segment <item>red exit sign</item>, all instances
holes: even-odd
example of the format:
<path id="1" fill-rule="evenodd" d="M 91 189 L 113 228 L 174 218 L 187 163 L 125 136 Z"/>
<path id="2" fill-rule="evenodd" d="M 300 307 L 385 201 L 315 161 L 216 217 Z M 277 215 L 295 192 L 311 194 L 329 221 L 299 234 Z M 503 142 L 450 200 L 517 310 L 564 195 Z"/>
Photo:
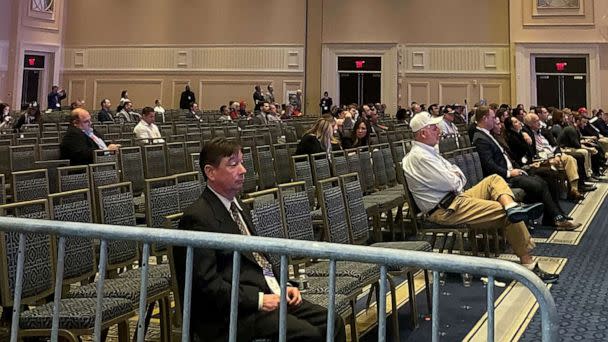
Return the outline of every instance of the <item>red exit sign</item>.
<path id="1" fill-rule="evenodd" d="M 564 71 L 567 65 L 567 63 L 565 62 L 557 62 L 556 64 L 555 62 L 556 70 L 559 71 Z"/>
<path id="2" fill-rule="evenodd" d="M 364 67 L 365 61 L 363 60 L 359 60 L 355 61 L 355 68 L 358 69 L 362 69 Z"/>

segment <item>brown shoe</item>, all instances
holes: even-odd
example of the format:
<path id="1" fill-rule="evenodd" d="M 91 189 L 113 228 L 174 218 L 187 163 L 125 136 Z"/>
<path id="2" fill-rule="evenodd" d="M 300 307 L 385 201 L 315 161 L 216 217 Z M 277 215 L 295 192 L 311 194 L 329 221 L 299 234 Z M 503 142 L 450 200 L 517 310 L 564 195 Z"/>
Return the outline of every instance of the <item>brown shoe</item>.
<path id="1" fill-rule="evenodd" d="M 555 222 L 556 230 L 561 231 L 572 231 L 578 228 L 583 224 L 579 223 L 574 223 L 570 221 L 564 220 L 563 221 L 559 221 Z"/>
<path id="2" fill-rule="evenodd" d="M 577 190 L 573 189 L 569 191 L 568 198 L 568 199 L 576 201 L 579 201 L 584 199 L 584 196 Z"/>

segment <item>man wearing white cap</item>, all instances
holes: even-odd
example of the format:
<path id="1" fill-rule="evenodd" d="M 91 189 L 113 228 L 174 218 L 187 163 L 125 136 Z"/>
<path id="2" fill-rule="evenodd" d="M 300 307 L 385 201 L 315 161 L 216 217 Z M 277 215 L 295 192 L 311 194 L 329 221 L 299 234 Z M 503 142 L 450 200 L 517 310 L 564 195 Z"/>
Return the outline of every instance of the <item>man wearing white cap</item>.
<path id="1" fill-rule="evenodd" d="M 503 229 L 507 240 L 520 260 L 521 264 L 531 270 L 547 283 L 558 281 L 558 275 L 544 272 L 533 260 L 531 250 L 535 246 L 523 221 L 539 217 L 543 211 L 543 205 L 539 203 L 528 205 L 519 205 L 515 202 L 513 193 L 505 181 L 500 176 L 494 175 L 485 178 L 476 185 L 465 191 L 466 178 L 463 172 L 440 155 L 434 147 L 440 141 L 441 131 L 437 125 L 443 117 L 432 117 L 428 112 L 422 112 L 415 115 L 409 124 L 415 137 L 411 151 L 403 158 L 403 169 L 408 185 L 416 204 L 432 223 L 453 225 L 464 224 L 481 229 L 498 226 Z"/>

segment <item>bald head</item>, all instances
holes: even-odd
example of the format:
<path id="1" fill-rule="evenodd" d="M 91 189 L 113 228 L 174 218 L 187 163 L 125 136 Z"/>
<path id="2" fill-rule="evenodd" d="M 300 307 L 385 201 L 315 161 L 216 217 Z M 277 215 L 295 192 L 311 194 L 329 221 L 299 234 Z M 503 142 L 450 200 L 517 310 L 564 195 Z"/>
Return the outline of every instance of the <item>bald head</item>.
<path id="1" fill-rule="evenodd" d="M 90 113 L 85 109 L 81 108 L 77 108 L 71 111 L 70 117 L 70 121 L 75 127 L 79 128 L 84 131 L 90 130 L 92 125 L 91 124 L 91 118 Z"/>

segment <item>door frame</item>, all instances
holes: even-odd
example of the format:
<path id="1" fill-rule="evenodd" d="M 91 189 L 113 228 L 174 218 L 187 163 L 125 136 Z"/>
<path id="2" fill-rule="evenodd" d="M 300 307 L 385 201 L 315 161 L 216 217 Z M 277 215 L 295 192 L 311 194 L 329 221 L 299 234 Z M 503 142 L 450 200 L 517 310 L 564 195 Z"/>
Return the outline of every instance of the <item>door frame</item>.
<path id="1" fill-rule="evenodd" d="M 20 43 L 17 64 L 17 74 L 15 78 L 14 97 L 14 101 L 19 107 L 21 106 L 23 81 L 24 63 L 25 54 L 35 54 L 45 56 L 45 67 L 42 73 L 39 100 L 39 105 L 42 112 L 48 107 L 46 96 L 50 91 L 52 85 L 55 84 L 59 85 L 59 80 L 61 61 L 62 57 L 61 52 L 61 47 L 56 45 L 52 45 L 25 43 Z"/>
<path id="2" fill-rule="evenodd" d="M 587 57 L 587 103 L 589 108 L 597 108 L 601 107 L 601 90 L 599 46 L 596 44 L 568 44 L 564 43 L 556 44 L 539 44 L 515 43 L 515 82 L 513 82 L 515 89 L 512 89 L 512 94 L 516 94 L 515 99 L 517 104 L 521 103 L 526 107 L 532 105 L 536 105 L 536 85 L 535 62 L 535 57 Z"/>
<path id="3" fill-rule="evenodd" d="M 396 43 L 367 43 L 362 44 L 334 43 L 325 43 L 322 48 L 321 91 L 328 91 L 333 98 L 339 99 L 339 88 L 338 57 L 351 56 L 378 57 L 382 57 L 381 72 L 382 77 L 380 95 L 380 101 L 387 105 L 387 112 L 393 113 L 397 110 L 398 92 L 398 85 L 397 81 L 398 71 L 398 56 Z"/>

